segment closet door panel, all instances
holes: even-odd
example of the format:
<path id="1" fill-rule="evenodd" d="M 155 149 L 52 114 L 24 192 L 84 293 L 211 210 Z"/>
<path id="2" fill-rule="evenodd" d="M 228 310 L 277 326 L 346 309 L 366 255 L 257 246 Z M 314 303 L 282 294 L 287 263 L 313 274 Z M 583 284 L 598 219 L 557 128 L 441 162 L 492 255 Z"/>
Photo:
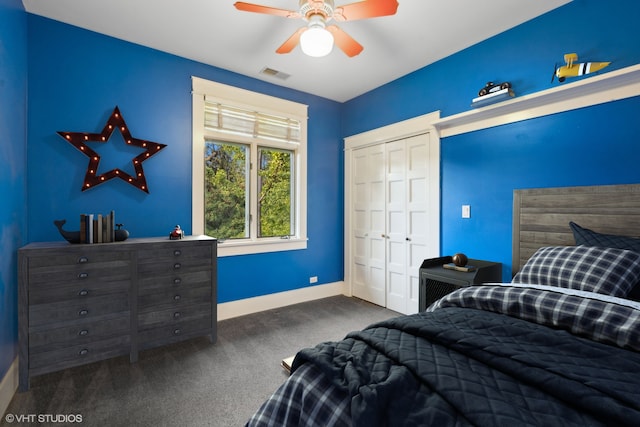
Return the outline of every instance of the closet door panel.
<path id="1" fill-rule="evenodd" d="M 374 146 L 354 150 L 352 171 L 353 207 L 352 206 L 353 224 L 352 242 L 353 246 L 353 260 L 352 267 L 353 271 L 352 290 L 353 295 L 379 305 L 385 306 L 385 265 L 386 261 L 384 232 L 385 228 L 384 189 L 384 168 L 385 158 L 384 147 Z"/>
<path id="2" fill-rule="evenodd" d="M 406 231 L 407 253 L 407 262 L 406 266 L 407 284 L 406 313 L 417 312 L 419 305 L 419 269 L 423 260 L 430 257 L 427 243 L 430 235 L 428 211 L 429 205 L 429 185 L 428 181 L 430 174 L 429 168 L 431 163 L 429 157 L 429 134 L 423 134 L 406 139 L 407 163 L 406 173 L 407 177 L 407 190 L 406 209 L 407 227 Z"/>
<path id="3" fill-rule="evenodd" d="M 407 226 L 406 209 L 407 187 L 406 183 L 407 157 L 406 144 L 405 140 L 399 140 L 386 144 L 388 162 L 386 166 L 387 191 L 386 198 L 386 205 L 387 272 L 387 308 L 404 313 L 405 311 L 407 294 L 406 275 L 407 254 L 406 249 L 406 230 Z"/>

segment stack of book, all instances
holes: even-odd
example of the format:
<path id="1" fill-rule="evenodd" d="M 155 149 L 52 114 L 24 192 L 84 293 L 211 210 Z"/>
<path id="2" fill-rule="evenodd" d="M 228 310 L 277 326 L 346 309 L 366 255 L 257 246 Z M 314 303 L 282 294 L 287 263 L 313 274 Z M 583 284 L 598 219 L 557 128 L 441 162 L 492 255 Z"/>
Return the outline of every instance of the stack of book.
<path id="1" fill-rule="evenodd" d="M 89 244 L 96 243 L 100 243 L 115 242 L 115 213 L 113 210 L 108 214 L 80 214 L 80 243 L 85 243 Z"/>

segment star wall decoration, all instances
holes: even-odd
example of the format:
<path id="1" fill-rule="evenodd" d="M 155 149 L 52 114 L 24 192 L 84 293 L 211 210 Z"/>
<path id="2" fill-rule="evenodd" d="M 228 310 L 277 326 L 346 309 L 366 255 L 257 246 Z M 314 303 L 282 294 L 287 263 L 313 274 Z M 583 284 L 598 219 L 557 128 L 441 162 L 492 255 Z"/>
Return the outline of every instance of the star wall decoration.
<path id="1" fill-rule="evenodd" d="M 117 106 L 116 106 L 101 133 L 66 132 L 58 131 L 57 133 L 89 158 L 89 162 L 85 176 L 82 191 L 87 190 L 114 178 L 119 178 L 145 192 L 149 192 L 142 164 L 146 160 L 167 146 L 166 145 L 144 140 L 133 138 Z M 126 144 L 143 148 L 146 150 L 132 159 L 135 177 L 118 168 L 113 169 L 100 175 L 97 174 L 100 158 L 99 154 L 88 146 L 86 141 L 106 143 L 115 129 L 120 131 Z"/>

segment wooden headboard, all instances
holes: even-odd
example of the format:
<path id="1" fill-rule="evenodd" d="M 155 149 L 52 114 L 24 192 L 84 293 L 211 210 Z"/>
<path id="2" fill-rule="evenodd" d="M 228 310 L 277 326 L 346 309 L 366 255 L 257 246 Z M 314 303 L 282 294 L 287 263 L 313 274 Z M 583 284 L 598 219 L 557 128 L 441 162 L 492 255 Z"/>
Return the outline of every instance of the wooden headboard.
<path id="1" fill-rule="evenodd" d="M 569 224 L 570 220 L 584 227 L 600 233 L 640 237 L 640 184 L 591 186 L 514 190 L 513 203 L 513 231 L 512 274 L 515 275 L 526 261 L 538 248 L 546 246 L 575 245 L 575 243 Z"/>

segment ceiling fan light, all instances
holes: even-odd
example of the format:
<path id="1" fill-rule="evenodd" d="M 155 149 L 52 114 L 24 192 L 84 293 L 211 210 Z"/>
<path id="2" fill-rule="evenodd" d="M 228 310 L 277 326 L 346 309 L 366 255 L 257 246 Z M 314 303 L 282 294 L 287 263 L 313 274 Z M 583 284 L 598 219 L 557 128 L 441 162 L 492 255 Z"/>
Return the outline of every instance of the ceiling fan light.
<path id="1" fill-rule="evenodd" d="M 314 57 L 322 57 L 328 55 L 331 51 L 333 47 L 334 41 L 333 35 L 331 33 L 321 26 L 312 26 L 300 36 L 300 45 L 302 50 L 306 55 Z"/>

